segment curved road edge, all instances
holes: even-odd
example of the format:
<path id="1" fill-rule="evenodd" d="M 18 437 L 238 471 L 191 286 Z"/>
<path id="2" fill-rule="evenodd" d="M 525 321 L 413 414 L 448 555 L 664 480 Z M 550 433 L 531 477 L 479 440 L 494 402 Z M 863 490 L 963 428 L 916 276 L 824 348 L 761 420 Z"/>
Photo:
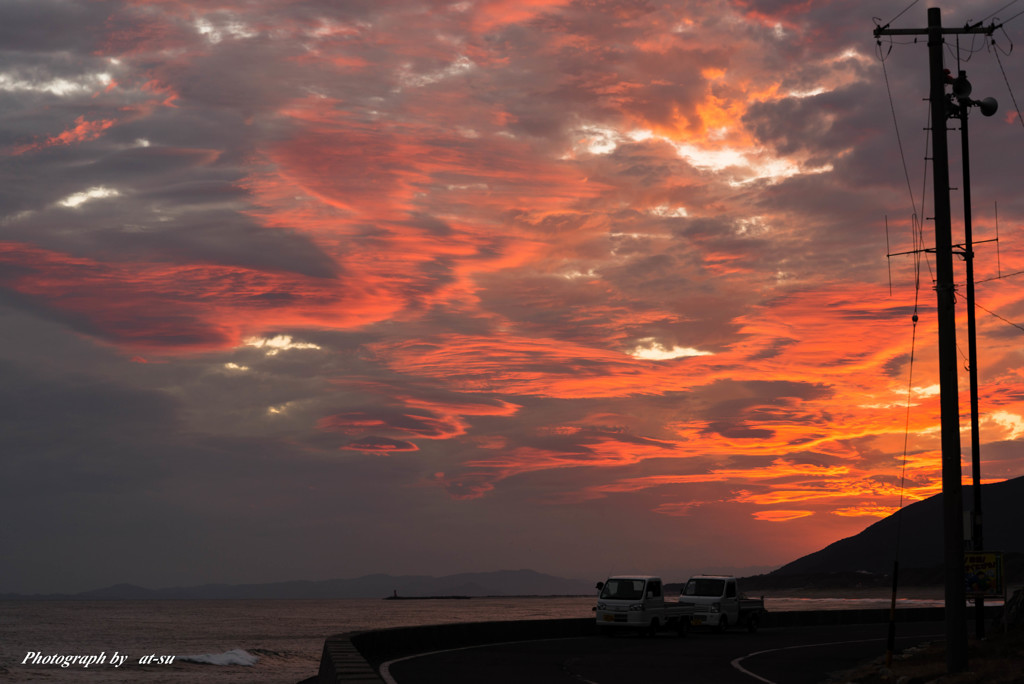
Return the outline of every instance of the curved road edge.
<path id="1" fill-rule="evenodd" d="M 592 636 L 596 634 L 595 620 L 582 618 L 446 624 L 395 628 L 335 635 L 326 638 L 318 675 L 305 683 L 326 683 L 385 682 L 378 671 L 382 664 L 415 656 L 480 646 L 517 642 Z M 767 613 L 762 627 L 805 627 L 886 623 L 889 616 L 889 609 L 860 609 L 835 611 L 800 611 Z M 897 623 L 926 622 L 942 622 L 944 613 L 943 608 L 911 608 L 896 610 Z M 758 654 L 752 653 L 737 659 L 739 663 Z"/>

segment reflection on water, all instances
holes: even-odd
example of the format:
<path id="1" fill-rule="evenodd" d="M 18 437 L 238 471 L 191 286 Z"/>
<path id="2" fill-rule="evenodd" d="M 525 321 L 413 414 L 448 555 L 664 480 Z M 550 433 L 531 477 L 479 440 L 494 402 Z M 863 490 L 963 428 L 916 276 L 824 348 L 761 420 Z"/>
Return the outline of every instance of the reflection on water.
<path id="1" fill-rule="evenodd" d="M 772 612 L 834 610 L 877 608 L 888 608 L 891 604 L 891 598 L 807 598 L 789 597 L 775 598 L 765 596 L 765 609 Z M 910 608 L 943 607 L 945 602 L 941 599 L 905 599 L 897 598 L 896 608 Z"/>

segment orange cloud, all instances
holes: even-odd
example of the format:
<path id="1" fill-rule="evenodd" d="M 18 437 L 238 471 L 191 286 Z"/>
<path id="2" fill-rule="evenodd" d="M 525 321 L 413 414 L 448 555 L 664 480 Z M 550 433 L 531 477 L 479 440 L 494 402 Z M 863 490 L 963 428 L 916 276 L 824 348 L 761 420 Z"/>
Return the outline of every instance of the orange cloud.
<path id="1" fill-rule="evenodd" d="M 402 303 L 393 296 L 355 281 L 340 281 L 214 265 L 180 265 L 156 263 L 125 263 L 107 264 L 48 251 L 22 244 L 4 243 L 0 245 L 0 262 L 19 265 L 0 277 L 0 283 L 81 330 L 111 342 L 133 348 L 192 351 L 232 348 L 239 345 L 244 336 L 272 327 L 321 325 L 330 320 L 335 328 L 357 327 L 392 316 Z"/>
<path id="2" fill-rule="evenodd" d="M 398 396 L 388 403 L 401 402 L 402 407 L 393 409 L 378 409 L 374 412 L 360 411 L 345 412 L 324 417 L 317 422 L 318 429 L 336 432 L 351 436 L 372 434 L 375 438 L 381 435 L 400 435 L 412 439 L 449 440 L 465 435 L 471 425 L 465 416 L 511 416 L 518 410 L 517 406 L 504 402 L 493 404 L 462 402 L 445 402 L 433 401 L 407 396 Z"/>
<path id="3" fill-rule="evenodd" d="M 502 25 L 526 22 L 545 12 L 569 5 L 571 0 L 486 0 L 476 4 L 473 8 L 473 18 L 474 30 L 479 33 L 490 31 Z"/>
<path id="4" fill-rule="evenodd" d="M 660 514 L 677 517 L 683 517 L 688 516 L 692 513 L 694 509 L 698 508 L 708 502 L 698 501 L 680 502 L 664 503 L 660 504 L 654 508 L 655 512 Z"/>
<path id="5" fill-rule="evenodd" d="M 885 518 L 897 512 L 900 508 L 891 506 L 881 506 L 873 504 L 865 504 L 861 506 L 841 508 L 836 508 L 831 511 L 833 515 L 848 517 L 870 517 Z"/>
<path id="6" fill-rule="evenodd" d="M 357 451 L 375 454 L 388 454 L 404 452 L 413 452 L 418 451 L 418 447 L 413 443 L 407 441 L 395 440 L 379 437 L 367 437 L 339 447 L 339 449 Z"/>
<path id="7" fill-rule="evenodd" d="M 773 522 L 784 522 L 814 515 L 814 511 L 800 510 L 772 510 L 768 511 L 757 511 L 751 515 L 758 520 Z"/>
<path id="8" fill-rule="evenodd" d="M 118 122 L 112 119 L 106 119 L 86 121 L 84 115 L 76 117 L 74 127 L 66 130 L 55 136 L 50 137 L 43 141 L 16 146 L 9 152 L 13 156 L 17 156 L 33 150 L 88 141 L 98 138 L 103 132 Z"/>
<path id="9" fill-rule="evenodd" d="M 594 487 L 595 492 L 619 492 L 638 491 L 652 487 L 679 484 L 711 482 L 747 482 L 751 480 L 768 480 L 782 478 L 816 476 L 831 480 L 850 473 L 848 466 L 819 466 L 811 464 L 799 464 L 783 459 L 776 459 L 772 464 L 761 467 L 742 469 L 732 469 L 716 468 L 704 473 L 699 473 L 672 475 L 655 475 L 632 478 Z"/>
<path id="10" fill-rule="evenodd" d="M 675 447 L 671 443 L 645 439 L 621 440 L 598 434 L 589 439 L 583 439 L 578 447 L 573 451 L 528 447 L 506 448 L 504 444 L 498 446 L 501 453 L 490 457 L 469 459 L 462 464 L 462 473 L 447 474 L 441 482 L 452 491 L 458 491 L 459 498 L 476 498 L 493 490 L 496 483 L 511 477 L 536 472 L 578 467 L 603 468 L 636 464 L 651 458 L 662 458 L 670 455 Z M 581 496 L 566 495 L 570 498 L 594 498 L 585 494 Z"/>

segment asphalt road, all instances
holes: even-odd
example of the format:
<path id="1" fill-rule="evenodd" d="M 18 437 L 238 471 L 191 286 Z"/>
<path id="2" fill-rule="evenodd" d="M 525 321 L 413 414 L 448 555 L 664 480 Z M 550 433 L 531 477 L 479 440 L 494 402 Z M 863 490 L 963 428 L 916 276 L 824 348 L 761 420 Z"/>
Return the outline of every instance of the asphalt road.
<path id="1" fill-rule="evenodd" d="M 394 684 L 450 684 L 486 682 L 490 684 L 714 684 L 819 684 L 833 674 L 885 654 L 887 624 L 762 629 L 756 635 L 741 631 L 722 633 L 692 631 L 683 638 L 667 632 L 652 638 L 635 635 L 599 636 L 491 645 L 415 656 L 386 664 L 382 674 Z M 943 640 L 945 623 L 908 623 L 897 626 L 897 651 L 924 641 Z"/>

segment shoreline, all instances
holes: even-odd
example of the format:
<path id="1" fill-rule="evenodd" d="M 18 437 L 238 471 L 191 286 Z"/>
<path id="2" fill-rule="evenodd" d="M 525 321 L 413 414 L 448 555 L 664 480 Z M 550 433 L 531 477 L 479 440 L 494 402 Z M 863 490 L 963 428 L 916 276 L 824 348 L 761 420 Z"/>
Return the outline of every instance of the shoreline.
<path id="1" fill-rule="evenodd" d="M 767 598 L 845 599 L 855 600 L 860 599 L 889 599 L 893 596 L 891 588 L 875 587 L 857 587 L 855 588 L 817 588 L 763 589 L 755 588 L 745 592 L 749 596 L 763 596 Z M 897 599 L 926 600 L 942 600 L 944 596 L 944 588 L 940 586 L 911 586 L 897 589 Z"/>

